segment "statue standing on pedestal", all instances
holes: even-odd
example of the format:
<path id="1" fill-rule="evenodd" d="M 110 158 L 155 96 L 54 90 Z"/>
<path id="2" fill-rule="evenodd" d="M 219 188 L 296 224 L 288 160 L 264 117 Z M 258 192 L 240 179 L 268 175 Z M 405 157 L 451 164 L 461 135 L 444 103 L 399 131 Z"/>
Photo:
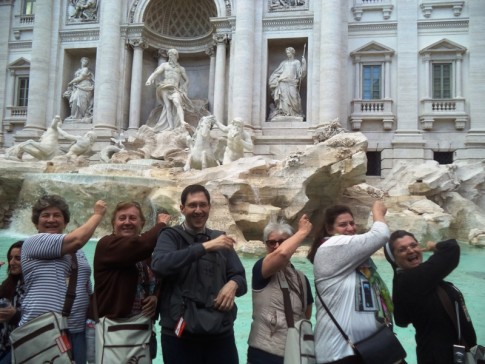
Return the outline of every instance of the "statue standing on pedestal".
<path id="1" fill-rule="evenodd" d="M 301 80 L 306 76 L 307 63 L 304 55 L 301 62 L 295 58 L 295 49 L 289 46 L 286 50 L 287 59 L 283 61 L 275 71 L 271 75 L 269 79 L 269 85 L 274 102 L 274 107 L 269 116 L 270 120 L 277 116 L 294 116 L 301 117 L 303 116 L 301 104 L 300 89 Z"/>
<path id="2" fill-rule="evenodd" d="M 81 57 L 81 67 L 75 72 L 74 79 L 69 82 L 67 90 L 64 92 L 63 96 L 68 99 L 71 109 L 71 115 L 65 120 L 78 120 L 84 122 L 91 122 L 93 113 L 94 87 L 94 73 L 88 68 L 89 62 L 89 58 L 85 57 Z"/>
<path id="3" fill-rule="evenodd" d="M 163 63 L 151 74 L 146 82 L 146 85 L 152 85 L 158 78 L 163 75 L 164 79 L 157 83 L 156 95 L 158 102 L 163 105 L 163 109 L 157 123 L 154 128 L 157 132 L 165 130 L 172 130 L 181 126 L 185 126 L 184 114 L 184 110 L 192 110 L 192 104 L 187 95 L 188 85 L 188 78 L 184 68 L 178 62 L 178 52 L 175 48 L 168 50 L 168 62 Z"/>

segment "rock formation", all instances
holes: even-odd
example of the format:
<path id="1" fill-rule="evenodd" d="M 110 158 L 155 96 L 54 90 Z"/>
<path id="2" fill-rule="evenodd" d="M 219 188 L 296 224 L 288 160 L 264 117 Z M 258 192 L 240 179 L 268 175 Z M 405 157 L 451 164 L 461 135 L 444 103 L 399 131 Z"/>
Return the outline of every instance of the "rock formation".
<path id="1" fill-rule="evenodd" d="M 106 199 L 111 209 L 118 201 L 132 199 L 142 203 L 149 223 L 157 208 L 166 208 L 178 223 L 181 190 L 189 184 L 200 183 L 208 187 L 212 197 L 212 209 L 209 226 L 224 230 L 237 237 L 237 249 L 250 252 L 257 251 L 263 228 L 272 215 L 285 218 L 290 224 L 295 224 L 303 212 L 309 214 L 315 227 L 321 224 L 323 211 L 329 204 L 346 203 L 352 207 L 359 229 L 367 229 L 369 222 L 370 205 L 377 198 L 383 198 L 389 210 L 386 218 L 391 228 L 411 230 L 420 239 L 438 239 L 454 237 L 460 240 L 483 245 L 485 241 L 483 200 L 484 172 L 482 163 L 469 164 L 461 163 L 443 166 L 436 163 L 426 163 L 420 166 L 403 164 L 395 168 L 378 187 L 365 184 L 367 139 L 360 133 L 340 133 L 323 142 L 308 147 L 305 151 L 294 153 L 283 160 L 272 160 L 259 156 L 239 159 L 231 163 L 201 170 L 183 171 L 184 156 L 179 155 L 177 161 L 149 159 L 129 160 L 126 164 L 100 163 L 81 168 L 56 161 L 32 163 L 8 161 L 0 165 L 0 218 L 8 218 L 13 210 L 12 229 L 27 234 L 34 232 L 30 222 L 31 203 L 43 193 L 55 193 L 63 195 L 74 210 L 72 228 L 84 221 L 91 212 L 92 204 L 99 199 Z M 105 220 L 95 234 L 100 236 L 111 232 L 109 219 Z"/>

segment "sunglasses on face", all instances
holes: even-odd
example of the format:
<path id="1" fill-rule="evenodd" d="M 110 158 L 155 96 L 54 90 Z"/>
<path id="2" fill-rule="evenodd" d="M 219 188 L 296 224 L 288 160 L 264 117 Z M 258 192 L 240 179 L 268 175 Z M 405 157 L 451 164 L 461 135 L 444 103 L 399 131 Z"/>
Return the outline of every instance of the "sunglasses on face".
<path id="1" fill-rule="evenodd" d="M 280 239 L 278 240 L 268 240 L 265 242 L 268 247 L 273 248 L 277 245 L 276 244 L 280 245 L 286 240 L 288 239 Z"/>

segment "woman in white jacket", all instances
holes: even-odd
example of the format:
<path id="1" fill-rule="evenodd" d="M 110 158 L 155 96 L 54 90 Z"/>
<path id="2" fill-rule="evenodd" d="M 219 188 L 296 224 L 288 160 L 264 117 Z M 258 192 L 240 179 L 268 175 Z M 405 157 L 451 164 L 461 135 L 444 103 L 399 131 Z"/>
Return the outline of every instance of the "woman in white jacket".
<path id="1" fill-rule="evenodd" d="M 339 324 L 353 342 L 357 342 L 369 336 L 377 330 L 380 322 L 390 321 L 391 302 L 387 289 L 378 275 L 370 256 L 386 244 L 390 233 L 385 221 L 386 207 L 381 201 L 376 201 L 371 209 L 374 222 L 369 232 L 357 235 L 352 211 L 346 206 L 338 205 L 328 208 L 325 213 L 324 225 L 320 234 L 316 236 L 308 255 L 309 260 L 313 262 L 316 289 Z M 317 298 L 317 309 L 315 335 L 315 347 L 317 363 L 331 363 L 348 364 L 361 363 L 361 359 L 355 354 Z"/>

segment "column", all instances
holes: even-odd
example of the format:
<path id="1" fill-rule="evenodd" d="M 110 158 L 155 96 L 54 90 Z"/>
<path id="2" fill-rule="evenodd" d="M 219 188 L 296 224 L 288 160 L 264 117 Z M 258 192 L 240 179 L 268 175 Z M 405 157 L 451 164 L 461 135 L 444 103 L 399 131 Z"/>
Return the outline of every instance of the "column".
<path id="1" fill-rule="evenodd" d="M 166 49 L 160 48 L 156 53 L 156 55 L 154 56 L 158 61 L 158 66 L 159 66 L 163 63 L 168 62 L 168 49 Z"/>
<path id="2" fill-rule="evenodd" d="M 99 15 L 100 33 L 97 51 L 96 74 L 96 81 L 94 97 L 94 124 L 97 129 L 118 129 L 117 116 L 117 112 L 119 108 L 118 101 L 121 75 L 120 73 L 121 45 L 121 32 L 120 27 L 122 7 L 118 0 L 103 0 L 100 3 Z"/>
<path id="3" fill-rule="evenodd" d="M 390 70 L 390 61 L 391 57 L 388 55 L 385 56 L 384 71 L 384 99 L 391 99 L 390 88 L 390 77 L 391 79 Z"/>
<path id="4" fill-rule="evenodd" d="M 214 94 L 215 72 L 215 54 L 214 45 L 210 45 L 206 50 L 206 54 L 210 57 L 210 63 L 209 84 L 208 95 L 209 107 L 209 111 L 213 112 L 214 110 Z"/>
<path id="5" fill-rule="evenodd" d="M 130 130 L 135 130 L 139 129 L 140 115 L 142 85 L 143 51 L 147 46 L 143 39 L 135 39 L 128 42 L 133 48 L 134 52 L 133 56 L 131 85 L 130 96 L 129 129 Z"/>
<path id="6" fill-rule="evenodd" d="M 246 122 L 251 123 L 252 117 L 252 105 L 254 62 L 253 58 L 254 40 L 255 18 L 255 0 L 236 1 L 236 26 L 234 44 L 235 44 L 234 53 L 234 59 L 231 58 L 231 69 L 234 75 L 232 82 L 232 113 L 231 117 L 240 117 Z"/>
<path id="7" fill-rule="evenodd" d="M 53 16 L 53 1 L 38 1 L 36 5 L 36 9 L 33 33 L 31 60 L 27 117 L 26 126 L 24 132 L 46 130 L 46 120 L 53 115 L 46 115 L 48 102 L 49 78 L 49 71 L 51 60 L 51 41 L 54 21 Z"/>
<path id="8" fill-rule="evenodd" d="M 217 45 L 215 67 L 214 97 L 213 114 L 219 122 L 224 123 L 224 107 L 225 85 L 226 52 L 226 43 L 228 38 L 226 34 L 215 34 L 214 39 Z"/>
<path id="9" fill-rule="evenodd" d="M 344 39 L 347 35 L 347 14 L 342 8 L 347 9 L 347 1 L 323 1 L 321 5 L 321 43 L 319 52 L 320 60 L 320 68 L 319 72 L 320 76 L 319 101 L 319 123 L 328 123 L 336 118 L 340 118 L 342 122 L 346 117 L 341 109 L 341 100 L 345 99 L 343 96 L 345 81 L 345 71 L 344 66 L 346 63 L 343 59 L 343 53 L 346 53 L 346 49 L 342 49 L 345 43 Z"/>

